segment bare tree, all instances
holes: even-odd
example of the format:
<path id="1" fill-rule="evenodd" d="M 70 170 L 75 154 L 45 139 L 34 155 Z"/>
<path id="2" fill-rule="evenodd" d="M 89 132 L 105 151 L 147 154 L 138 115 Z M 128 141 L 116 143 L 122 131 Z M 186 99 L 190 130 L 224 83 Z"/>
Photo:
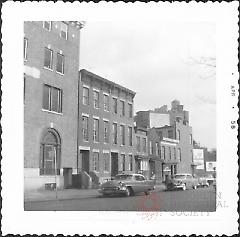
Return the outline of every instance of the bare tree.
<path id="1" fill-rule="evenodd" d="M 197 59 L 192 57 L 191 56 L 190 61 L 191 63 L 197 65 L 203 65 L 209 67 L 216 68 L 216 58 L 214 57 L 203 57 L 203 56 Z"/>

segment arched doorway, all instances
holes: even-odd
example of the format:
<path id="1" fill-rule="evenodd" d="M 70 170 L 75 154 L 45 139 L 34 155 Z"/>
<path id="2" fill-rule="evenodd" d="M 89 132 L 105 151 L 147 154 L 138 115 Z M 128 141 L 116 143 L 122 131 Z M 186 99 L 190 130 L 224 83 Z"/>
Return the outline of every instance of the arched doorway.
<path id="1" fill-rule="evenodd" d="M 40 163 L 40 175 L 55 175 L 55 174 L 59 175 L 60 173 L 60 165 L 61 145 L 61 140 L 59 135 L 57 131 L 53 129 L 49 128 L 44 131 L 41 142 Z"/>

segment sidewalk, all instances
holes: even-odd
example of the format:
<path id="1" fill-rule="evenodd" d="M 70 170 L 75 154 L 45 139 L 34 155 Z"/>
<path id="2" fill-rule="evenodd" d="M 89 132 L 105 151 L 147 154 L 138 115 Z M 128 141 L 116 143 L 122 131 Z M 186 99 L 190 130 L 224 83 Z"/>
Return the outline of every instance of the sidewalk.
<path id="1" fill-rule="evenodd" d="M 57 200 L 61 201 L 62 200 L 82 199 L 90 198 L 94 198 L 100 196 L 97 189 L 64 189 L 62 190 L 58 190 L 57 193 Z M 54 191 L 44 190 L 40 190 L 38 191 L 28 192 L 24 194 L 24 202 L 28 202 L 47 201 L 56 200 L 56 192 Z M 157 192 L 165 190 L 165 185 L 161 183 L 157 183 L 155 186 L 155 190 L 152 192 Z"/>

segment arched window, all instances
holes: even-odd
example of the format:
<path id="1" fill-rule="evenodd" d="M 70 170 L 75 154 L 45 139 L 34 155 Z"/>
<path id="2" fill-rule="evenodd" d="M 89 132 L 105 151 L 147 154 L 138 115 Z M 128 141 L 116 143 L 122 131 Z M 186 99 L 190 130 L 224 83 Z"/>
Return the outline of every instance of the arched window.
<path id="1" fill-rule="evenodd" d="M 58 133 L 53 129 L 46 129 L 48 130 L 44 132 L 41 143 L 40 167 L 40 175 L 55 175 L 55 174 L 59 175 L 60 173 L 60 162 L 61 144 L 60 137 Z"/>

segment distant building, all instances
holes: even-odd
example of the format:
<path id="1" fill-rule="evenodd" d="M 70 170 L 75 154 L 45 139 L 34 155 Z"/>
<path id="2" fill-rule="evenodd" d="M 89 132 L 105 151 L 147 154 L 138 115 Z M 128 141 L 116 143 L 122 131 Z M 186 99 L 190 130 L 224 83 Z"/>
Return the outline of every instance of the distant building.
<path id="1" fill-rule="evenodd" d="M 168 110 L 166 105 L 163 106 L 152 111 L 139 111 L 135 117 L 136 125 L 142 126 L 149 129 L 149 137 L 148 135 L 149 142 L 158 143 L 160 147 L 160 158 L 163 162 L 161 168 L 157 167 L 158 171 L 162 172 L 162 176 L 157 175 L 164 180 L 166 175 L 172 175 L 176 173 L 193 173 L 193 152 L 192 129 L 189 125 L 189 115 L 188 111 L 183 110 L 183 105 L 181 105 L 179 101 L 175 100 L 172 102 L 172 106 L 170 110 Z M 166 155 L 167 153 L 170 159 L 163 159 L 167 157 Z M 154 125 L 161 125 L 159 126 L 152 126 Z M 152 147 L 155 147 L 154 143 Z M 160 144 L 164 144 L 162 147 Z"/>
<path id="2" fill-rule="evenodd" d="M 78 156 L 77 161 L 78 173 L 84 178 L 94 185 L 121 172 L 128 173 L 133 173 L 135 170 L 134 153 L 135 155 L 134 136 L 134 124 L 133 113 L 135 92 L 86 70 L 81 70 L 80 73 L 79 100 L 79 120 L 78 143 Z"/>
<path id="3" fill-rule="evenodd" d="M 46 184 L 55 183 L 55 173 L 57 176 L 57 186 L 61 188 L 66 188 L 72 185 L 72 173 L 76 171 L 77 165 L 76 161 L 77 151 L 77 110 L 79 53 L 79 40 L 80 30 L 82 26 L 81 22 L 57 21 L 29 21 L 24 23 L 24 175 L 25 191 L 44 188 Z"/>
<path id="4" fill-rule="evenodd" d="M 148 155 L 149 144 L 148 141 L 148 131 L 146 128 L 136 127 L 134 128 L 135 144 L 135 151 L 136 149 L 135 156 L 135 172 L 143 174 L 144 176 L 150 178 L 151 174 L 150 169 L 150 158 Z"/>

